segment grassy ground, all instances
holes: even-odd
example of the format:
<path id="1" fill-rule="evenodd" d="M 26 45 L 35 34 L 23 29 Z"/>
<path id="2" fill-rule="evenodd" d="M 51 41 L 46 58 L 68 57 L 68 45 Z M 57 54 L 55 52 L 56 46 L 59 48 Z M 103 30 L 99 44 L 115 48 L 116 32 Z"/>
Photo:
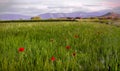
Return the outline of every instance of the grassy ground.
<path id="1" fill-rule="evenodd" d="M 120 71 L 120 28 L 114 26 L 102 24 L 98 24 L 93 22 L 34 22 L 30 23 L 24 22 L 22 23 L 1 23 L 0 26 L 0 71 L 109 71 L 107 70 L 116 71 Z M 19 48 L 23 47 L 25 51 L 19 52 Z"/>

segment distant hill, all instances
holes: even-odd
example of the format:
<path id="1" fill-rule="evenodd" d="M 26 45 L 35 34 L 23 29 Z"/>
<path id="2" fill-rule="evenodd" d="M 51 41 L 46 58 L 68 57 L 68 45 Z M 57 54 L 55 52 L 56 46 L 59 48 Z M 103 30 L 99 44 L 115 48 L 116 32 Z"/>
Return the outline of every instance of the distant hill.
<path id="1" fill-rule="evenodd" d="M 88 18 L 88 17 L 99 17 L 99 16 L 105 16 L 110 14 L 107 14 L 108 13 L 108 11 L 104 10 L 103 11 L 98 11 L 99 12 L 45 13 L 45 14 L 36 15 L 39 16 L 41 19 L 50 19 L 50 18 L 67 18 L 67 17 L 72 17 L 75 18 L 75 17 Z M 20 19 L 27 20 L 31 19 L 31 16 L 19 15 L 19 14 L 2 14 L 0 15 L 0 20 L 20 20 Z M 112 14 L 113 15 L 117 16 L 116 14 Z M 33 15 L 32 17 L 34 17 Z M 111 14 L 111 13 L 110 13 Z"/>
<path id="2" fill-rule="evenodd" d="M 58 18 L 65 17 L 63 18 L 68 17 L 83 17 L 81 18 L 90 17 L 94 17 L 103 15 L 109 12 L 107 11 L 99 11 L 97 12 L 90 12 L 88 13 L 84 12 L 80 12 L 66 13 L 48 13 L 37 15 L 39 16 L 43 19 L 56 18 Z"/>
<path id="3" fill-rule="evenodd" d="M 21 15 L 17 14 L 1 14 L 0 16 L 0 20 L 15 20 L 26 19 L 24 20 L 28 19 L 27 20 L 31 18 L 30 16 Z"/>
<path id="4" fill-rule="evenodd" d="M 120 18 L 120 14 L 114 13 L 115 12 L 111 12 L 107 13 L 101 16 L 102 17 L 111 17 L 116 18 Z"/>

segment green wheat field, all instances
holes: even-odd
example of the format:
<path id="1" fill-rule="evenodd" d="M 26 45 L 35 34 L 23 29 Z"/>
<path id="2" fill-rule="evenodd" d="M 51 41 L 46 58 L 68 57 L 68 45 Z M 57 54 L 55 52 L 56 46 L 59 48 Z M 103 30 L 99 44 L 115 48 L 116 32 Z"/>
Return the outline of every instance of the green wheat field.
<path id="1" fill-rule="evenodd" d="M 0 23 L 0 71 L 120 71 L 120 28 L 115 26 L 105 24 L 101 24 L 98 22 L 67 22 L 63 21 L 65 22 L 22 22 L 14 23 L 16 22 L 10 23 Z M 24 48 L 24 50 L 20 52 L 19 48 Z"/>

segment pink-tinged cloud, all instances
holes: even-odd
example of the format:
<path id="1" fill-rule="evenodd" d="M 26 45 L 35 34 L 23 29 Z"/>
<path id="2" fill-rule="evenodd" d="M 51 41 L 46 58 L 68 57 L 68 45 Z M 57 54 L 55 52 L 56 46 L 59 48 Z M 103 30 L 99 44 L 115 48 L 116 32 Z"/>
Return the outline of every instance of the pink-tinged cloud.
<path id="1" fill-rule="evenodd" d="M 102 5 L 112 8 L 120 7 L 120 3 L 119 2 L 115 3 L 117 2 L 103 2 Z"/>
<path id="2" fill-rule="evenodd" d="M 0 4 L 3 3 L 8 3 L 13 1 L 7 0 L 0 0 Z"/>

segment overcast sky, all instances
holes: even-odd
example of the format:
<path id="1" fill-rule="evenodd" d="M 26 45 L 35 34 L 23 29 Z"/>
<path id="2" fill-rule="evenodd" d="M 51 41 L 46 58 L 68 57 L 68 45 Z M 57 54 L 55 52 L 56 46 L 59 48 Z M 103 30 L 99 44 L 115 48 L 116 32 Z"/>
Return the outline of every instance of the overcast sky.
<path id="1" fill-rule="evenodd" d="M 37 15 L 45 13 L 61 13 L 76 12 L 92 12 L 104 10 L 109 10 L 114 11 L 120 13 L 120 0 L 0 0 L 0 14 L 17 14 L 32 15 Z"/>

